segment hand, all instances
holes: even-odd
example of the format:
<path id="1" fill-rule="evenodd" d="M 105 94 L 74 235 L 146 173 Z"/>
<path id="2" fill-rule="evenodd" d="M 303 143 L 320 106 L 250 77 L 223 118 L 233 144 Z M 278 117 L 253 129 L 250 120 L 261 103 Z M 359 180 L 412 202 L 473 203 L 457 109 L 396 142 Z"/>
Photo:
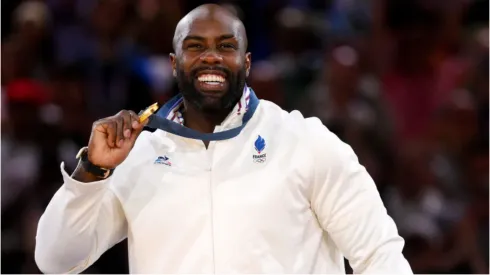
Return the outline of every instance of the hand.
<path id="1" fill-rule="evenodd" d="M 132 111 L 123 110 L 114 116 L 109 117 L 96 121 L 93 125 L 88 147 L 88 160 L 92 163 L 98 166 L 109 169 L 115 168 L 124 161 L 133 147 L 137 138 L 142 131 L 148 120 L 147 120 L 140 124 L 138 115 Z"/>

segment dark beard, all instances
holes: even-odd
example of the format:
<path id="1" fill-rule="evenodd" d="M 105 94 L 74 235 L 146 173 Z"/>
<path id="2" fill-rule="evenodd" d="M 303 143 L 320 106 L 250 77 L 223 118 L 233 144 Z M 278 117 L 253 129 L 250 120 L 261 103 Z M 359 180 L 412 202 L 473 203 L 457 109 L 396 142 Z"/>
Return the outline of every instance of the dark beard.
<path id="1" fill-rule="evenodd" d="M 180 91 L 186 101 L 197 109 L 209 114 L 216 114 L 225 112 L 229 113 L 238 102 L 242 96 L 245 85 L 246 73 L 246 68 L 244 67 L 235 74 L 228 69 L 223 67 L 200 67 L 191 71 L 188 77 L 183 70 L 177 65 L 177 83 Z M 216 98 L 210 99 L 197 90 L 194 84 L 197 74 L 203 70 L 218 70 L 226 73 L 229 86 L 225 94 L 220 98 Z"/>

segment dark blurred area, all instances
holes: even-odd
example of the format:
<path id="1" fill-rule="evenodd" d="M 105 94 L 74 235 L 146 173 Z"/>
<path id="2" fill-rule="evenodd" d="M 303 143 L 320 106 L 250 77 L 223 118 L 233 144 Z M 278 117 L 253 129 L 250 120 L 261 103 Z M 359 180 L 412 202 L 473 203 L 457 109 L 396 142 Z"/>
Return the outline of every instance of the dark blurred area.
<path id="1" fill-rule="evenodd" d="M 489 261 L 489 201 L 488 115 L 489 93 L 489 33 L 488 0 L 231 0 L 215 2 L 225 5 L 242 19 L 246 26 L 253 63 L 249 84 L 262 99 L 271 100 L 287 110 L 299 109 L 305 116 L 317 116 L 332 131 L 351 146 L 376 182 L 385 204 L 406 242 L 405 253 L 415 273 L 488 273 Z M 61 186 L 60 162 L 64 161 L 70 172 L 77 164 L 75 156 L 79 149 L 87 144 L 93 121 L 125 109 L 138 111 L 157 101 L 161 104 L 177 93 L 168 57 L 175 27 L 180 17 L 204 1 L 188 0 L 10 0 L 1 2 L 1 92 L 1 149 L 2 273 L 40 273 L 34 262 L 35 234 L 38 220 L 54 193 Z M 105 254 L 85 273 L 127 273 L 127 242 L 122 242 Z"/>

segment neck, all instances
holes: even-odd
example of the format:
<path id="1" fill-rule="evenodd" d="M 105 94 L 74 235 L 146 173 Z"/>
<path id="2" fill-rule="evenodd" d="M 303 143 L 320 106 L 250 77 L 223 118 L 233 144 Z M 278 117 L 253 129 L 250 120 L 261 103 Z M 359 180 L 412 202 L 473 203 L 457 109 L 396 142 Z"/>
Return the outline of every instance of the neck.
<path id="1" fill-rule="evenodd" d="M 192 104 L 190 104 L 184 99 L 185 112 L 183 113 L 184 121 L 185 126 L 194 130 L 204 133 L 213 133 L 215 126 L 220 125 L 232 110 L 233 106 L 231 109 L 223 109 L 222 111 L 216 112 L 211 113 L 203 111 L 197 108 Z"/>

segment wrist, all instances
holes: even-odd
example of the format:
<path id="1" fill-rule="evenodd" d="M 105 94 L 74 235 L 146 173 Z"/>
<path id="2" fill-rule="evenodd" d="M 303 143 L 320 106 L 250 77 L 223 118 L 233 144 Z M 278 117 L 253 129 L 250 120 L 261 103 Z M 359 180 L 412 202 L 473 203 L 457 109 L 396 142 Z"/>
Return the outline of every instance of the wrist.
<path id="1" fill-rule="evenodd" d="M 71 176 L 71 178 L 77 181 L 85 183 L 93 182 L 102 180 L 102 179 L 85 170 L 83 166 L 79 163 L 74 171 Z"/>
<path id="2" fill-rule="evenodd" d="M 88 149 L 89 148 L 85 147 L 81 149 L 77 155 L 77 159 L 79 159 L 79 163 L 77 167 L 77 170 L 84 174 L 89 174 L 98 180 L 102 180 L 107 178 L 113 174 L 114 168 L 105 168 L 92 163 L 88 158 Z"/>

